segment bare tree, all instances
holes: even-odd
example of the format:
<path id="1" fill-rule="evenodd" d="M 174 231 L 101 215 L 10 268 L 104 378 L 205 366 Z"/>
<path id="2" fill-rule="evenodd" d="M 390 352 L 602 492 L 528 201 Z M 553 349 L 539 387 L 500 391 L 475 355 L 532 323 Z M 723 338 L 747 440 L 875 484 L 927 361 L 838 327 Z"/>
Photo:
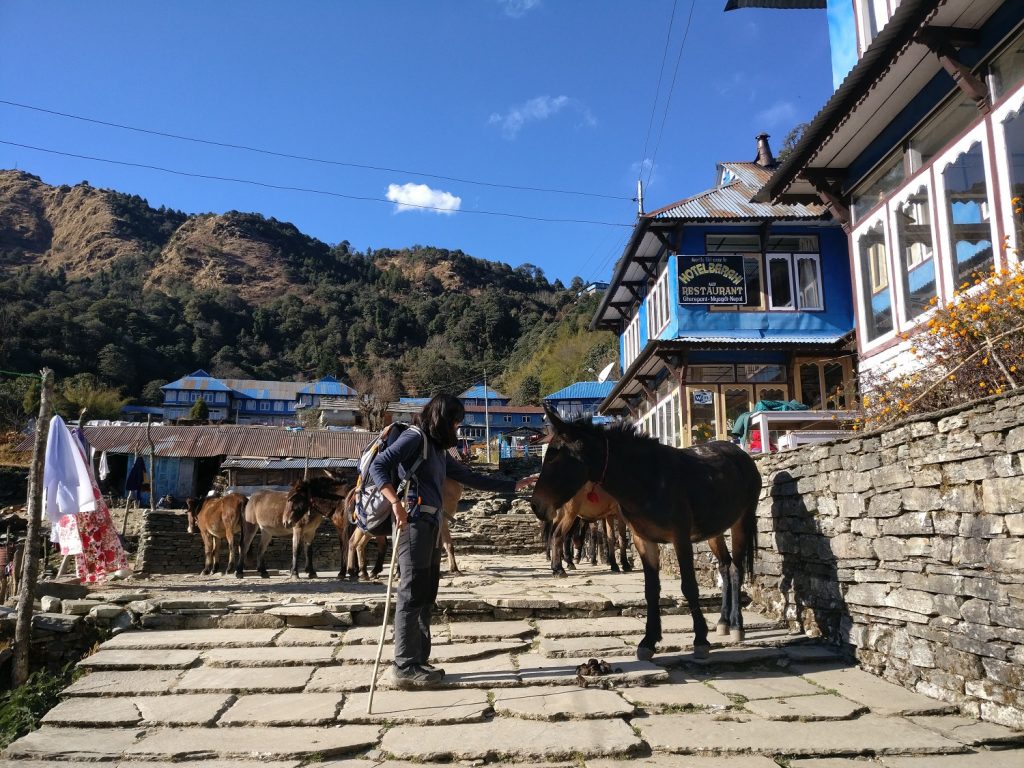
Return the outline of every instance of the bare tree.
<path id="1" fill-rule="evenodd" d="M 353 373 L 352 378 L 354 386 L 359 393 L 358 402 L 363 424 L 368 430 L 375 432 L 383 429 L 390 404 L 399 398 L 400 385 L 396 374 L 385 369 L 384 365 L 378 364 L 368 373 Z"/>

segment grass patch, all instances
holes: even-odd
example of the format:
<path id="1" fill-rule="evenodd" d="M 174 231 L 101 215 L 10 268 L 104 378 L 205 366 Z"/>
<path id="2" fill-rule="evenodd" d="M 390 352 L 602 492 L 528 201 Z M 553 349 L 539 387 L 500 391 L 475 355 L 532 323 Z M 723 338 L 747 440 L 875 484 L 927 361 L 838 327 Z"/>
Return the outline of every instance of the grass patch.
<path id="1" fill-rule="evenodd" d="M 25 684 L 0 695 L 0 749 L 6 748 L 13 741 L 38 728 L 39 722 L 43 715 L 59 702 L 59 693 L 73 680 L 73 667 L 70 663 L 58 673 L 41 670 L 31 674 Z"/>

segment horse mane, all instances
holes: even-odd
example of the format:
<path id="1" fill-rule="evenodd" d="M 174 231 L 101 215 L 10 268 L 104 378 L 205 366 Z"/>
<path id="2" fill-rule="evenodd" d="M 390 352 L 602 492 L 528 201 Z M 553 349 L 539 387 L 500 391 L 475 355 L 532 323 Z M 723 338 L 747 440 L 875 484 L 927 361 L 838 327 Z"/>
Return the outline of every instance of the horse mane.
<path id="1" fill-rule="evenodd" d="M 320 497 L 327 497 L 338 496 L 340 489 L 347 485 L 346 481 L 339 480 L 326 476 L 318 476 L 303 480 L 296 481 L 293 485 L 293 489 L 301 491 L 304 485 L 308 493 L 313 496 Z"/>
<path id="2" fill-rule="evenodd" d="M 606 439 L 620 443 L 632 444 L 646 447 L 661 446 L 660 441 L 639 431 L 639 425 L 631 420 L 622 420 L 613 422 L 609 424 L 595 424 L 590 416 L 579 418 L 566 422 L 575 432 L 582 432 L 588 437 L 594 439 Z"/>

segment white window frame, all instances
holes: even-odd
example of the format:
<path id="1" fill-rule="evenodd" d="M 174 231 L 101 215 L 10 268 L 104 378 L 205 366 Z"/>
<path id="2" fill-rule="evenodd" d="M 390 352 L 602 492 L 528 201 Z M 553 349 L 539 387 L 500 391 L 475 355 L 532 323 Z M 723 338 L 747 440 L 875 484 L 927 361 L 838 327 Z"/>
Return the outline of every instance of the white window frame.
<path id="1" fill-rule="evenodd" d="M 861 221 L 851 234 L 850 245 L 854 269 L 857 334 L 862 351 L 872 350 L 895 338 L 898 332 L 895 292 L 892 285 L 893 263 L 893 251 L 889 228 L 887 224 L 887 208 L 883 205 L 872 214 Z M 865 278 L 862 269 L 858 240 L 865 230 L 870 229 L 881 224 L 886 250 L 886 266 L 889 277 L 890 305 L 893 316 L 893 329 L 874 339 L 869 340 L 866 329 L 866 319 L 870 309 L 870 301 L 863 290 Z"/>
<path id="2" fill-rule="evenodd" d="M 793 282 L 793 293 L 796 303 L 796 308 L 800 311 L 824 311 L 824 302 L 822 272 L 820 253 L 793 253 L 791 259 L 791 275 Z M 818 302 L 817 306 L 803 306 L 800 288 L 799 271 L 797 265 L 800 259 L 811 259 L 815 264 Z"/>
<path id="3" fill-rule="evenodd" d="M 628 368 L 632 362 L 636 359 L 640 351 L 640 314 L 639 309 L 627 326 L 623 335 L 623 363 L 624 369 Z"/>
<path id="4" fill-rule="evenodd" d="M 271 411 L 271 405 L 270 401 L 265 400 L 261 400 L 259 403 L 259 411 Z"/>
<path id="5" fill-rule="evenodd" d="M 504 415 L 503 418 L 503 422 L 506 423 L 512 423 L 513 419 L 514 418 L 510 415 Z"/>
<path id="6" fill-rule="evenodd" d="M 767 295 L 768 309 L 772 311 L 797 311 L 798 302 L 794 282 L 794 265 L 793 254 L 777 252 L 765 253 L 764 273 L 765 283 L 765 290 Z M 791 304 L 777 307 L 772 289 L 771 270 L 771 262 L 774 260 L 786 262 L 788 270 Z"/>
<path id="7" fill-rule="evenodd" d="M 1006 124 L 1012 115 L 1016 115 L 1016 120 L 1024 121 L 1024 82 L 1008 96 L 1003 104 L 993 112 L 991 118 L 996 141 L 994 151 L 997 172 L 1000 180 L 1001 216 L 1009 250 L 1006 254 L 1008 264 L 1024 262 L 1024 243 L 1018 242 L 1016 221 L 1011 200 L 1013 196 L 1010 187 L 1010 161 L 1007 150 L 1006 131 Z"/>
<path id="8" fill-rule="evenodd" d="M 938 202 L 930 169 L 926 169 L 913 176 L 889 198 L 885 206 L 887 213 L 887 249 L 891 244 L 891 250 L 888 254 L 890 267 L 889 282 L 891 291 L 894 297 L 895 327 L 898 331 L 914 328 L 926 321 L 932 312 L 928 310 L 921 313 L 914 318 L 904 319 L 907 297 L 904 289 L 902 244 L 899 240 L 896 218 L 899 214 L 899 206 L 924 186 L 927 190 L 932 244 L 932 253 L 931 257 L 936 281 L 936 295 L 940 301 L 944 293 L 946 283 L 942 269 L 942 259 L 939 254 L 941 245 L 936 213 Z"/>
<path id="9" fill-rule="evenodd" d="M 671 317 L 669 297 L 668 264 L 666 264 L 651 290 L 646 300 L 647 308 L 648 339 L 656 339 L 668 325 Z"/>
<path id="10" fill-rule="evenodd" d="M 942 174 L 975 144 L 980 144 L 987 189 L 989 210 L 990 242 L 992 243 L 994 264 L 997 269 L 1001 267 L 1004 261 L 1001 254 L 1001 246 L 996 229 L 996 211 L 992 204 L 993 192 L 996 188 L 991 160 L 990 149 L 985 121 L 983 121 L 950 147 L 938 157 L 931 167 L 937 212 L 936 222 L 940 238 L 938 246 L 941 254 L 940 265 L 942 269 L 942 277 L 946 290 L 945 300 L 952 299 L 952 293 L 958 289 L 959 281 L 954 275 L 953 263 L 956 259 L 956 254 L 950 251 L 950 234 L 951 224 L 947 210 L 945 185 Z"/>

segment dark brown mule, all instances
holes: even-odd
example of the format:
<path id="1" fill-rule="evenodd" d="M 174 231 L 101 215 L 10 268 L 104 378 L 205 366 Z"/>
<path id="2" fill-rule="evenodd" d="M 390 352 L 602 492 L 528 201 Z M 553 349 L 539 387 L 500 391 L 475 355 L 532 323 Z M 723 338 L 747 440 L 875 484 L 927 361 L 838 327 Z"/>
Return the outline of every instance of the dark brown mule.
<path id="1" fill-rule="evenodd" d="M 243 554 L 247 554 L 257 531 L 260 531 L 260 545 L 257 557 L 257 570 L 262 578 L 269 577 L 265 562 L 265 553 L 273 538 L 280 536 L 292 536 L 292 564 L 290 573 L 295 579 L 299 577 L 298 557 L 302 550 L 306 575 L 310 578 L 318 577 L 312 561 L 312 542 L 324 517 L 332 515 L 336 508 L 342 505 L 349 488 L 347 482 L 328 477 L 318 477 L 307 481 L 296 481 L 287 492 L 271 491 L 258 491 L 251 496 L 246 510 Z"/>
<path id="2" fill-rule="evenodd" d="M 219 570 L 219 543 L 222 538 L 226 543 L 228 552 L 227 568 L 225 572 L 234 571 L 236 577 L 241 578 L 243 570 L 243 558 L 240 548 L 247 497 L 238 493 L 233 493 L 223 496 L 204 499 L 202 504 L 192 497 L 187 500 L 188 533 L 193 534 L 197 527 L 203 540 L 205 555 L 205 565 L 201 575 L 208 575 Z"/>
<path id="3" fill-rule="evenodd" d="M 741 586 L 744 571 L 752 575 L 756 542 L 756 509 L 762 481 L 754 460 L 739 447 L 729 442 L 714 442 L 686 449 L 670 448 L 637 433 L 633 424 L 594 425 L 588 420 L 562 421 L 553 409 L 546 407 L 551 437 L 542 469 L 531 500 L 535 513 L 547 520 L 589 481 L 598 484 L 619 503 L 643 564 L 647 613 L 645 634 L 637 649 L 637 658 L 651 659 L 661 638 L 659 554 L 658 543 L 671 543 L 675 548 L 681 573 L 681 586 L 691 614 L 694 628 L 694 656 L 705 657 L 710 649 L 707 624 L 699 608 L 699 591 L 694 569 L 693 543 L 707 540 L 718 561 L 723 581 L 722 613 L 717 627 L 720 634 L 731 632 L 734 639 L 742 639 Z M 722 534 L 731 531 L 732 554 Z"/>

